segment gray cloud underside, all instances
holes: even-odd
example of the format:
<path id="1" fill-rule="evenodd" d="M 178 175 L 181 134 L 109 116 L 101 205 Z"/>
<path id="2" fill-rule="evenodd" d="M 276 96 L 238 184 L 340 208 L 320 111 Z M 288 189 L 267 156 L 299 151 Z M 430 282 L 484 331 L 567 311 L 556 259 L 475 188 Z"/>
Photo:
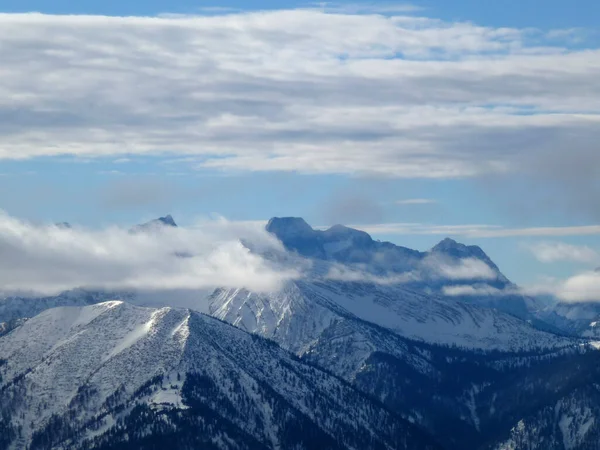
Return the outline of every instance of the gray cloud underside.
<path id="1" fill-rule="evenodd" d="M 0 15 L 0 158 L 24 158 L 46 155 L 94 156 L 147 153 L 189 155 L 194 166 L 245 171 L 297 171 L 305 173 L 369 173 L 398 177 L 452 178 L 492 173 L 533 172 L 546 168 L 551 175 L 567 160 L 600 166 L 596 144 L 600 139 L 600 49 L 572 50 L 561 47 L 559 31 L 548 36 L 534 30 L 480 27 L 465 23 L 450 23 L 419 17 L 329 14 L 314 10 L 290 10 L 197 17 L 121 18 L 93 16 Z M 565 47 L 570 37 L 563 33 Z"/>

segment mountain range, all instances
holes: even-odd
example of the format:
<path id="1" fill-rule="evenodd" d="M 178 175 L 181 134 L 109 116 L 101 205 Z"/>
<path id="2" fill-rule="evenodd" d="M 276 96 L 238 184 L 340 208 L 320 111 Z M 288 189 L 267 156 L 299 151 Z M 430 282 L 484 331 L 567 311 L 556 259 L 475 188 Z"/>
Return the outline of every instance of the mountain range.
<path id="1" fill-rule="evenodd" d="M 600 309 L 593 304 L 558 304 L 521 294 L 479 246 L 468 246 L 446 238 L 426 253 L 372 239 L 367 233 L 340 225 L 323 230 L 314 229 L 300 218 L 272 218 L 265 229 L 280 241 L 285 253 L 261 253 L 270 263 L 304 268 L 303 275 L 270 292 L 254 292 L 243 286 L 223 286 L 208 295 L 199 295 L 189 308 L 172 307 L 178 299 L 164 298 L 165 307 L 151 307 L 140 292 L 99 292 L 80 289 L 45 298 L 6 297 L 0 301 L 0 449 L 33 448 L 164 448 L 165 443 L 174 448 L 357 449 L 539 449 L 562 450 L 600 448 L 600 356 L 593 323 L 600 322 Z M 140 233 L 178 226 L 170 215 L 131 229 Z M 249 241 L 244 243 L 250 251 L 260 253 Z"/>

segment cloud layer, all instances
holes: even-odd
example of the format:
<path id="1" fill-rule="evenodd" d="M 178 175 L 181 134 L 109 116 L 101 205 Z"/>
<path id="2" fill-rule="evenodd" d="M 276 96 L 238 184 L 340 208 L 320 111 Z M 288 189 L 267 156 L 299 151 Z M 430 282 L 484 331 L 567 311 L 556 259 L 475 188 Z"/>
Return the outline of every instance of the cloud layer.
<path id="1" fill-rule="evenodd" d="M 139 289 L 152 291 L 209 289 L 222 286 L 241 287 L 262 291 L 277 289 L 284 281 L 297 277 L 299 273 L 283 266 L 276 267 L 258 255 L 267 251 L 276 252 L 282 250 L 280 244 L 256 224 L 228 222 L 222 219 L 201 222 L 197 228 L 184 229 L 167 227 L 139 232 L 113 227 L 98 231 L 50 225 L 36 225 L 20 221 L 6 215 L 0 215 L 0 285 L 4 294 L 17 293 L 52 294 L 78 287 L 110 289 Z M 256 252 L 251 252 L 243 245 L 243 241 L 251 242 Z"/>
<path id="2" fill-rule="evenodd" d="M 329 8 L 330 12 L 311 9 L 219 14 L 201 17 L 153 17 L 56 16 L 36 14 L 0 14 L 0 134 L 0 158 L 23 158 L 52 155 L 107 156 L 165 153 L 190 156 L 191 163 L 200 168 L 252 171 L 296 171 L 304 173 L 371 173 L 394 177 L 457 178 L 493 173 L 533 172 L 548 160 L 550 174 L 555 166 L 565 168 L 564 160 L 598 162 L 597 143 L 600 139 L 600 50 L 579 45 L 579 49 L 569 49 L 569 34 L 556 30 L 550 34 L 528 29 L 492 28 L 466 23 L 450 23 L 430 18 L 401 15 L 403 11 L 386 11 L 392 16 Z"/>

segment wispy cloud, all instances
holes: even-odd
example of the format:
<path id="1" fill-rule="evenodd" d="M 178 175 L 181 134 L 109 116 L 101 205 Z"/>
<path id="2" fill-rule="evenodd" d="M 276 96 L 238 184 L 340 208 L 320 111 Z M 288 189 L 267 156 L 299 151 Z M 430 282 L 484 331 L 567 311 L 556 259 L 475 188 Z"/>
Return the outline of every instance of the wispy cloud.
<path id="1" fill-rule="evenodd" d="M 501 296 L 512 295 L 516 293 L 515 291 L 508 289 L 503 289 L 503 290 L 487 285 L 456 285 L 452 286 L 445 286 L 442 290 L 445 295 L 453 297 L 464 296 Z"/>
<path id="2" fill-rule="evenodd" d="M 377 275 L 355 267 L 351 267 L 340 264 L 333 264 L 328 271 L 325 276 L 326 279 L 345 282 L 363 282 L 384 285 L 389 285 L 402 284 L 420 280 L 420 275 L 415 272 L 410 272 L 399 274 Z"/>
<path id="3" fill-rule="evenodd" d="M 575 236 L 597 235 L 600 234 L 600 225 L 594 225 L 559 227 L 508 228 L 497 225 L 474 224 L 454 225 L 438 225 L 415 223 L 388 223 L 384 224 L 362 225 L 354 225 L 354 227 L 375 235 L 429 235 L 452 236 L 462 236 L 472 238 L 534 237 Z"/>
<path id="4" fill-rule="evenodd" d="M 424 8 L 420 6 L 408 3 L 365 2 L 350 3 L 328 2 L 314 2 L 309 4 L 314 8 L 322 11 L 345 14 L 402 14 L 418 12 L 422 12 Z"/>
<path id="5" fill-rule="evenodd" d="M 585 263 L 596 263 L 600 261 L 600 254 L 588 246 L 581 246 L 573 245 L 561 242 L 538 242 L 540 243 L 526 244 L 525 246 L 540 262 L 547 263 L 566 261 Z"/>
<path id="6" fill-rule="evenodd" d="M 399 200 L 395 202 L 398 205 L 424 205 L 433 204 L 437 203 L 437 201 L 433 199 L 419 198 L 415 198 L 413 199 L 409 199 Z"/>
<path id="7" fill-rule="evenodd" d="M 475 258 L 464 258 L 456 261 L 452 260 L 448 260 L 442 257 L 430 256 L 423 262 L 423 267 L 427 268 L 430 276 L 453 280 L 495 280 L 499 275 L 489 266 L 485 262 Z"/>
<path id="8" fill-rule="evenodd" d="M 483 282 L 497 279 L 497 273 L 483 261 L 471 258 L 455 260 L 454 259 L 431 256 L 419 262 L 415 261 L 412 269 L 405 272 L 399 273 L 388 272 L 383 274 L 373 272 L 371 268 L 358 265 L 348 265 L 329 263 L 329 268 L 325 276 L 326 279 L 348 282 L 364 282 L 382 285 L 392 285 L 433 280 L 437 282 L 458 281 L 476 281 Z"/>
<path id="9" fill-rule="evenodd" d="M 220 14 L 225 13 L 240 12 L 239 8 L 228 7 L 222 6 L 206 6 L 198 8 L 198 10 L 204 13 L 211 13 Z"/>

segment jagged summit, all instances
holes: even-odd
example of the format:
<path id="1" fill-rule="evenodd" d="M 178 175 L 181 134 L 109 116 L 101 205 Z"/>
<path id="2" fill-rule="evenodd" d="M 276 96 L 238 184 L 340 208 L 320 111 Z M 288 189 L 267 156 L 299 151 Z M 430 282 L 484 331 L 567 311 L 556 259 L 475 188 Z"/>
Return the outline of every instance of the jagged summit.
<path id="1" fill-rule="evenodd" d="M 492 261 L 486 253 L 479 246 L 473 245 L 466 245 L 458 242 L 448 237 L 444 239 L 431 249 L 430 254 L 444 254 L 453 258 L 461 259 L 468 258 L 475 258 L 484 261 L 494 269 L 498 270 L 497 266 Z"/>
<path id="2" fill-rule="evenodd" d="M 442 264 L 458 266 L 468 259 L 479 260 L 496 273 L 496 278 L 485 281 L 492 289 L 503 289 L 512 285 L 510 281 L 502 274 L 497 266 L 481 248 L 475 245 L 467 245 L 446 237 L 429 251 L 423 252 L 387 242 L 375 241 L 367 232 L 338 224 L 325 230 L 313 229 L 304 219 L 295 217 L 272 218 L 265 229 L 277 237 L 287 249 L 308 258 L 331 261 L 348 265 L 359 265 L 359 269 L 374 274 L 412 274 L 412 286 L 419 289 L 433 288 L 441 292 L 446 285 L 469 282 L 480 282 L 477 276 L 470 278 L 468 273 L 460 279 L 442 274 L 436 269 L 432 273 L 431 268 Z M 519 316 L 525 316 L 527 309 L 520 298 L 515 300 L 520 306 L 516 308 L 506 306 L 511 312 L 520 311 Z M 510 302 L 504 297 L 501 303 L 507 306 Z"/>
<path id="3" fill-rule="evenodd" d="M 476 253 L 484 253 L 480 247 L 476 246 L 470 246 L 460 243 L 455 240 L 451 238 L 447 237 L 441 241 L 435 246 L 432 248 L 431 252 L 441 252 L 459 255 L 470 255 Z"/>
<path id="4" fill-rule="evenodd" d="M 170 214 L 167 215 L 156 220 L 167 226 L 176 227 L 177 227 L 177 225 L 173 218 Z"/>
<path id="5" fill-rule="evenodd" d="M 170 227 L 175 228 L 178 226 L 170 214 L 165 216 L 164 216 L 136 226 L 132 228 L 133 232 L 153 230 L 160 229 L 164 227 Z"/>
<path id="6" fill-rule="evenodd" d="M 435 246 L 432 249 L 432 251 L 440 250 L 443 251 L 447 249 L 455 248 L 460 247 L 465 245 L 459 243 L 455 240 L 451 238 L 447 237 L 441 241 Z"/>
<path id="7" fill-rule="evenodd" d="M 338 224 L 331 227 L 323 232 L 326 236 L 342 238 L 349 239 L 353 239 L 354 241 L 361 240 L 365 242 L 373 241 L 372 237 L 365 231 L 359 230 L 352 228 L 339 224 Z"/>

